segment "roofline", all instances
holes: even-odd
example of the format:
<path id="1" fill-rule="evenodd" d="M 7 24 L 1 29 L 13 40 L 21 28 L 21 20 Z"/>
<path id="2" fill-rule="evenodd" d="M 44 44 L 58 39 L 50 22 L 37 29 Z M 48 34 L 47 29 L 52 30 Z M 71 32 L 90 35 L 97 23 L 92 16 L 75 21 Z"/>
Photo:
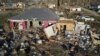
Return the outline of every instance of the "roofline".
<path id="1" fill-rule="evenodd" d="M 50 21 L 55 20 L 53 21 L 58 21 L 60 19 L 35 19 L 39 21 L 44 21 L 44 20 L 48 21 L 49 20 Z M 8 21 L 13 20 L 27 20 L 25 21 L 30 20 L 34 20 L 32 19 L 8 19 Z"/>

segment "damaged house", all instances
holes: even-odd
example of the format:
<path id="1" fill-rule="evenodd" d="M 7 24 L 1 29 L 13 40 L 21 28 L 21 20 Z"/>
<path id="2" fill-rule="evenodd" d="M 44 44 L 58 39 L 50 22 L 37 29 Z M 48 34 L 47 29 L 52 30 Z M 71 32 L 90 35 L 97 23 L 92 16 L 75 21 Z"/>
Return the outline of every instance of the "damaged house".
<path id="1" fill-rule="evenodd" d="M 76 24 L 76 21 L 72 19 L 68 19 L 61 17 L 59 21 L 56 23 L 56 28 L 57 26 L 58 30 L 61 30 L 62 28 L 69 32 L 73 32 Z"/>
<path id="2" fill-rule="evenodd" d="M 44 28 L 48 26 L 49 24 L 53 24 L 57 22 L 59 20 L 59 16 L 54 13 L 50 10 L 46 8 L 31 8 L 33 9 L 26 10 L 20 14 L 16 16 L 12 17 L 8 19 L 10 25 L 10 29 L 16 28 L 20 30 L 29 29 L 29 28 L 42 26 Z"/>

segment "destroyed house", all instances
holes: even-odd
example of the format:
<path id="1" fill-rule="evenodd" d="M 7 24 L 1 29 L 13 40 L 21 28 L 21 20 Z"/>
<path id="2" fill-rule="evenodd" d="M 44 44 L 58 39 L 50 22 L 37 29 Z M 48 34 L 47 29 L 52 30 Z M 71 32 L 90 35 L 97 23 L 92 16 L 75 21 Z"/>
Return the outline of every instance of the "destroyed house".
<path id="1" fill-rule="evenodd" d="M 60 18 L 60 19 L 56 24 L 56 26 L 58 29 L 59 30 L 66 28 L 64 29 L 69 32 L 73 32 L 75 27 L 76 21 L 72 19 Z"/>
<path id="2" fill-rule="evenodd" d="M 25 10 L 25 11 L 18 15 L 13 17 L 9 18 L 10 26 L 11 29 L 15 27 L 16 27 L 16 24 L 14 23 L 18 23 L 17 24 L 17 28 L 23 30 L 21 29 L 26 29 L 32 27 L 36 27 L 42 25 L 40 26 L 46 27 L 50 24 L 57 23 L 55 22 L 59 20 L 59 16 L 54 13 L 50 10 L 46 8 L 33 8 L 31 9 Z"/>

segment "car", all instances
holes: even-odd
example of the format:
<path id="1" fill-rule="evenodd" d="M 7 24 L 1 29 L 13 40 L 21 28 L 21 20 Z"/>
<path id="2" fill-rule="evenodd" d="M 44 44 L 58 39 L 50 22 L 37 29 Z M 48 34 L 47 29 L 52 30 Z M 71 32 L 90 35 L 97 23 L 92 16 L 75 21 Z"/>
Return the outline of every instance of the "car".
<path id="1" fill-rule="evenodd" d="M 93 17 L 87 16 L 83 16 L 80 18 L 86 21 L 94 21 L 95 19 Z"/>

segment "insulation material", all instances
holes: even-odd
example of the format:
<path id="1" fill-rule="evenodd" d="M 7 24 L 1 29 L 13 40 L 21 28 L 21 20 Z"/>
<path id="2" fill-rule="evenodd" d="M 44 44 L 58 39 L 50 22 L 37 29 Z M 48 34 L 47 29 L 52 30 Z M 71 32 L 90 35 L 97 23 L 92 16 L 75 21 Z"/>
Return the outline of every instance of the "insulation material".
<path id="1" fill-rule="evenodd" d="M 52 25 L 44 29 L 44 31 L 49 39 L 51 36 L 55 36 L 56 35 L 55 26 L 56 25 Z"/>

